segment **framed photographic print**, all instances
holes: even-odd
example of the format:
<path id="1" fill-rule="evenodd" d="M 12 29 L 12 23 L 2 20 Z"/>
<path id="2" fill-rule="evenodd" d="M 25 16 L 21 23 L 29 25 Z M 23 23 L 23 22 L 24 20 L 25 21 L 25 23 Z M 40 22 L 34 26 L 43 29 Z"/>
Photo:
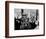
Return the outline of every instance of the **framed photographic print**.
<path id="1" fill-rule="evenodd" d="M 38 3 L 30 2 L 26 2 L 12 1 L 6 1 L 5 4 L 5 37 L 9 38 L 22 37 L 26 37 L 39 36 L 45 36 L 45 3 Z"/>

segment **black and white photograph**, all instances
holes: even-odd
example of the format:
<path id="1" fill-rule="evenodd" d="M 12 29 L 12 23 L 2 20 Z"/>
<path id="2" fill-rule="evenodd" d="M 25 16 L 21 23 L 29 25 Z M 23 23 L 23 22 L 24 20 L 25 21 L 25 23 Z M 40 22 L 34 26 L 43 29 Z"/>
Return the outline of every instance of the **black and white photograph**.
<path id="1" fill-rule="evenodd" d="M 45 34 L 45 4 L 43 3 L 38 3 L 30 2 L 26 2 L 12 1 L 6 1 L 5 5 L 6 3 L 6 7 L 5 12 L 6 10 L 5 15 L 5 25 L 6 23 L 5 28 L 5 36 L 10 38 L 21 37 L 27 37 L 40 36 L 44 36 Z"/>
<path id="2" fill-rule="evenodd" d="M 14 11 L 14 29 L 17 30 L 30 30 L 28 29 L 32 30 L 30 29 L 35 29 L 39 28 L 39 14 L 38 9 L 19 9 L 15 8 Z"/>

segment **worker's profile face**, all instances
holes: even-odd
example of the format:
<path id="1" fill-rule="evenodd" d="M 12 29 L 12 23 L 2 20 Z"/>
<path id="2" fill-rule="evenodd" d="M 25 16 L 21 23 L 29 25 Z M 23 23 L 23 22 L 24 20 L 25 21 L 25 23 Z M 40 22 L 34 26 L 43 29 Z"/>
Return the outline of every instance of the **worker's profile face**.
<path id="1" fill-rule="evenodd" d="M 31 18 L 32 23 L 33 22 L 35 22 L 35 17 L 33 15 Z"/>

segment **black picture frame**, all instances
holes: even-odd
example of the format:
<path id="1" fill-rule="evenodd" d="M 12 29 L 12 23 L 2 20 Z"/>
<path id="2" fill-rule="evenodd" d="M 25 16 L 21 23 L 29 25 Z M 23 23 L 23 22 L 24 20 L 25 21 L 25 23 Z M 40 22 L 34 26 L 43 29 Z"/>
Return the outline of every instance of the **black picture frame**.
<path id="1" fill-rule="evenodd" d="M 30 37 L 41 36 L 45 36 L 45 7 L 45 3 L 41 3 L 31 2 L 26 2 L 14 1 L 5 1 L 5 37 L 7 38 L 11 38 L 22 37 Z M 43 26 L 44 30 L 43 28 L 44 32 L 44 33 L 39 35 L 31 35 L 19 36 L 9 36 L 9 3 L 17 3 L 28 4 L 34 4 L 39 5 L 43 5 L 44 7 L 43 6 L 44 12 L 43 11 L 44 15 L 43 13 L 44 17 L 43 15 L 44 19 L 43 22 L 44 20 L 44 26 L 43 24 L 44 28 Z"/>

